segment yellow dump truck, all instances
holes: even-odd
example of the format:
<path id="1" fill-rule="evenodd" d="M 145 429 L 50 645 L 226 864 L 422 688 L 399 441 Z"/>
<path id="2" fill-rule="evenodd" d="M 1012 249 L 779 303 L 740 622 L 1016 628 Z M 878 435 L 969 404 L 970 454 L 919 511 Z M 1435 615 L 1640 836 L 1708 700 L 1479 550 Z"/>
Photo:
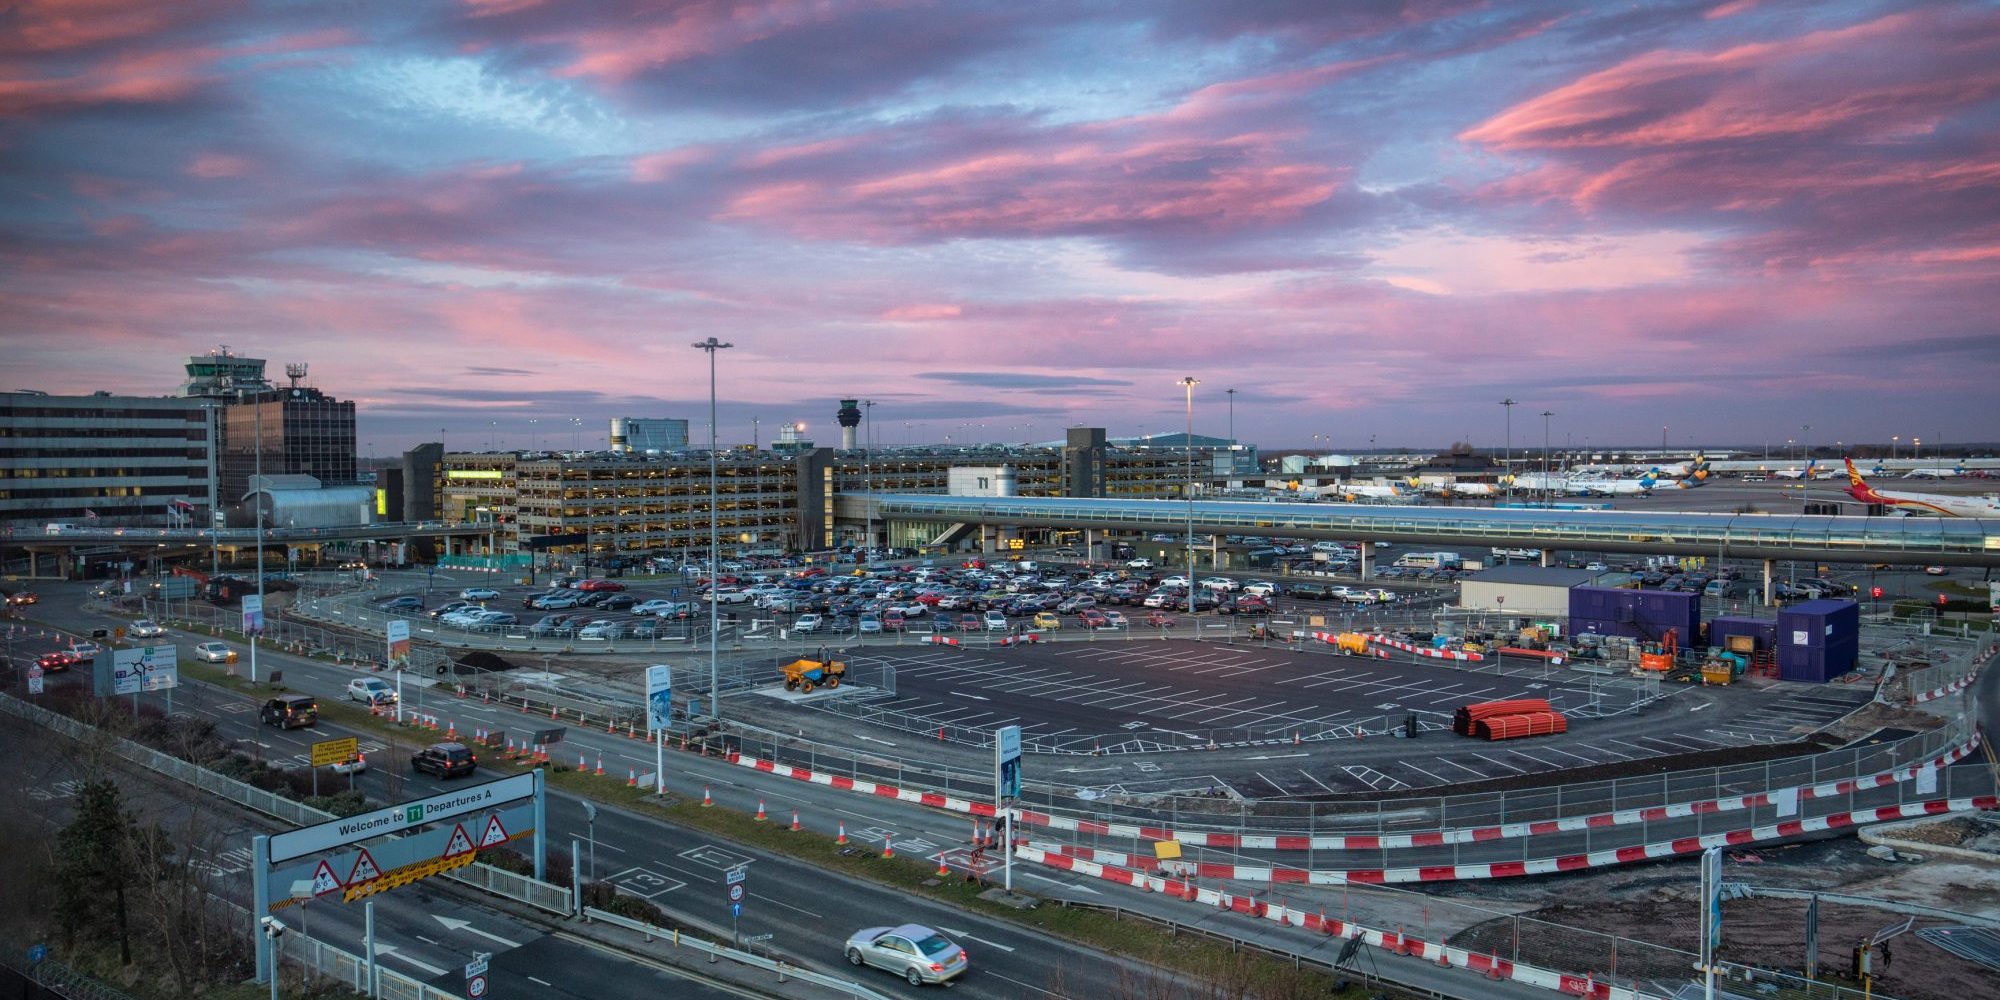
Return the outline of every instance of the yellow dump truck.
<path id="1" fill-rule="evenodd" d="M 786 690 L 809 693 L 822 684 L 830 689 L 838 687 L 846 671 L 846 665 L 843 661 L 806 659 L 802 658 L 785 665 L 781 668 Z"/>

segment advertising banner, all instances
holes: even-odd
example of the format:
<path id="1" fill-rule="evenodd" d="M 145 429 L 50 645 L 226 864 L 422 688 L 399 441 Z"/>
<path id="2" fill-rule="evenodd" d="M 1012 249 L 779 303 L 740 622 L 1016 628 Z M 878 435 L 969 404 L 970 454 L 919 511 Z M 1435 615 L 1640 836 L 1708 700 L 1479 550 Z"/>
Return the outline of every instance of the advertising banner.
<path id="1" fill-rule="evenodd" d="M 260 634 L 264 627 L 263 610 L 263 599 L 261 595 L 247 594 L 241 598 L 242 628 L 246 634 Z"/>
<path id="2" fill-rule="evenodd" d="M 407 665 L 411 652 L 410 624 L 408 619 L 390 619 L 386 626 L 387 662 L 392 667 L 402 667 Z"/>
<path id="3" fill-rule="evenodd" d="M 671 722 L 671 669 L 669 665 L 657 664 L 648 667 L 646 671 L 647 712 L 648 732 L 656 734 L 668 730 Z"/>

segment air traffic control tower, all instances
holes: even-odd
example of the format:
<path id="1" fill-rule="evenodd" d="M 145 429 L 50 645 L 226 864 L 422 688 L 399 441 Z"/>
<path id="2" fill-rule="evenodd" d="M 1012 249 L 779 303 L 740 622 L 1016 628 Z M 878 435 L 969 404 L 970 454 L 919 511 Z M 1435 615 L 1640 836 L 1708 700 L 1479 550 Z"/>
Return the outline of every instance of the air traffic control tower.
<path id="1" fill-rule="evenodd" d="M 862 414 L 856 399 L 842 399 L 836 415 L 837 422 L 841 428 L 841 450 L 852 451 L 856 449 L 856 429 L 862 418 Z"/>

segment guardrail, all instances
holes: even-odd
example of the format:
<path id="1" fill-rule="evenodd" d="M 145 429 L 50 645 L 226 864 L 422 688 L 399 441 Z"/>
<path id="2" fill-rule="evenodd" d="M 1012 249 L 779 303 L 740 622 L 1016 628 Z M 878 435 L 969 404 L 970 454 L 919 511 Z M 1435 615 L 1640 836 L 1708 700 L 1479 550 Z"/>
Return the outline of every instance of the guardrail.
<path id="1" fill-rule="evenodd" d="M 221 775 L 200 766 L 113 735 L 63 715 L 0 692 L 0 709 L 79 741 L 101 741 L 117 756 L 174 780 L 296 826 L 306 826 L 338 818 L 334 814 Z M 474 863 L 445 874 L 450 879 L 554 913 L 567 915 L 573 911 L 572 889 L 528 878 L 484 863 Z"/>
<path id="2" fill-rule="evenodd" d="M 641 933 L 650 944 L 655 938 L 670 942 L 673 947 L 686 947 L 710 955 L 712 960 L 724 959 L 775 973 L 780 983 L 794 980 L 824 987 L 859 1000 L 892 1000 L 887 996 L 856 983 L 803 968 L 781 960 L 769 958 L 708 942 L 672 929 L 667 929 L 587 906 L 582 913 L 587 921 L 598 921 Z"/>

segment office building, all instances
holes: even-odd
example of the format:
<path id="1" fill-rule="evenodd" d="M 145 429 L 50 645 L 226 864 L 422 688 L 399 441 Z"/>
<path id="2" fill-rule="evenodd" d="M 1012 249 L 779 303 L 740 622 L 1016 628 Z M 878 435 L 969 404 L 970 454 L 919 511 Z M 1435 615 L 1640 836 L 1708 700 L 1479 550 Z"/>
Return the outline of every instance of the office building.
<path id="1" fill-rule="evenodd" d="M 0 393 L 0 519 L 10 524 L 90 521 L 107 526 L 173 518 L 202 524 L 211 511 L 212 415 L 204 400 L 179 397 L 130 397 L 101 393 L 84 396 L 57 396 L 31 391 Z"/>
<path id="2" fill-rule="evenodd" d="M 258 470 L 261 449 L 261 469 L 264 475 L 307 475 L 330 487 L 357 483 L 354 402 L 337 400 L 315 388 L 296 386 L 249 394 L 224 406 L 221 440 L 220 495 L 226 505 L 237 503 L 248 492 L 250 480 Z"/>

